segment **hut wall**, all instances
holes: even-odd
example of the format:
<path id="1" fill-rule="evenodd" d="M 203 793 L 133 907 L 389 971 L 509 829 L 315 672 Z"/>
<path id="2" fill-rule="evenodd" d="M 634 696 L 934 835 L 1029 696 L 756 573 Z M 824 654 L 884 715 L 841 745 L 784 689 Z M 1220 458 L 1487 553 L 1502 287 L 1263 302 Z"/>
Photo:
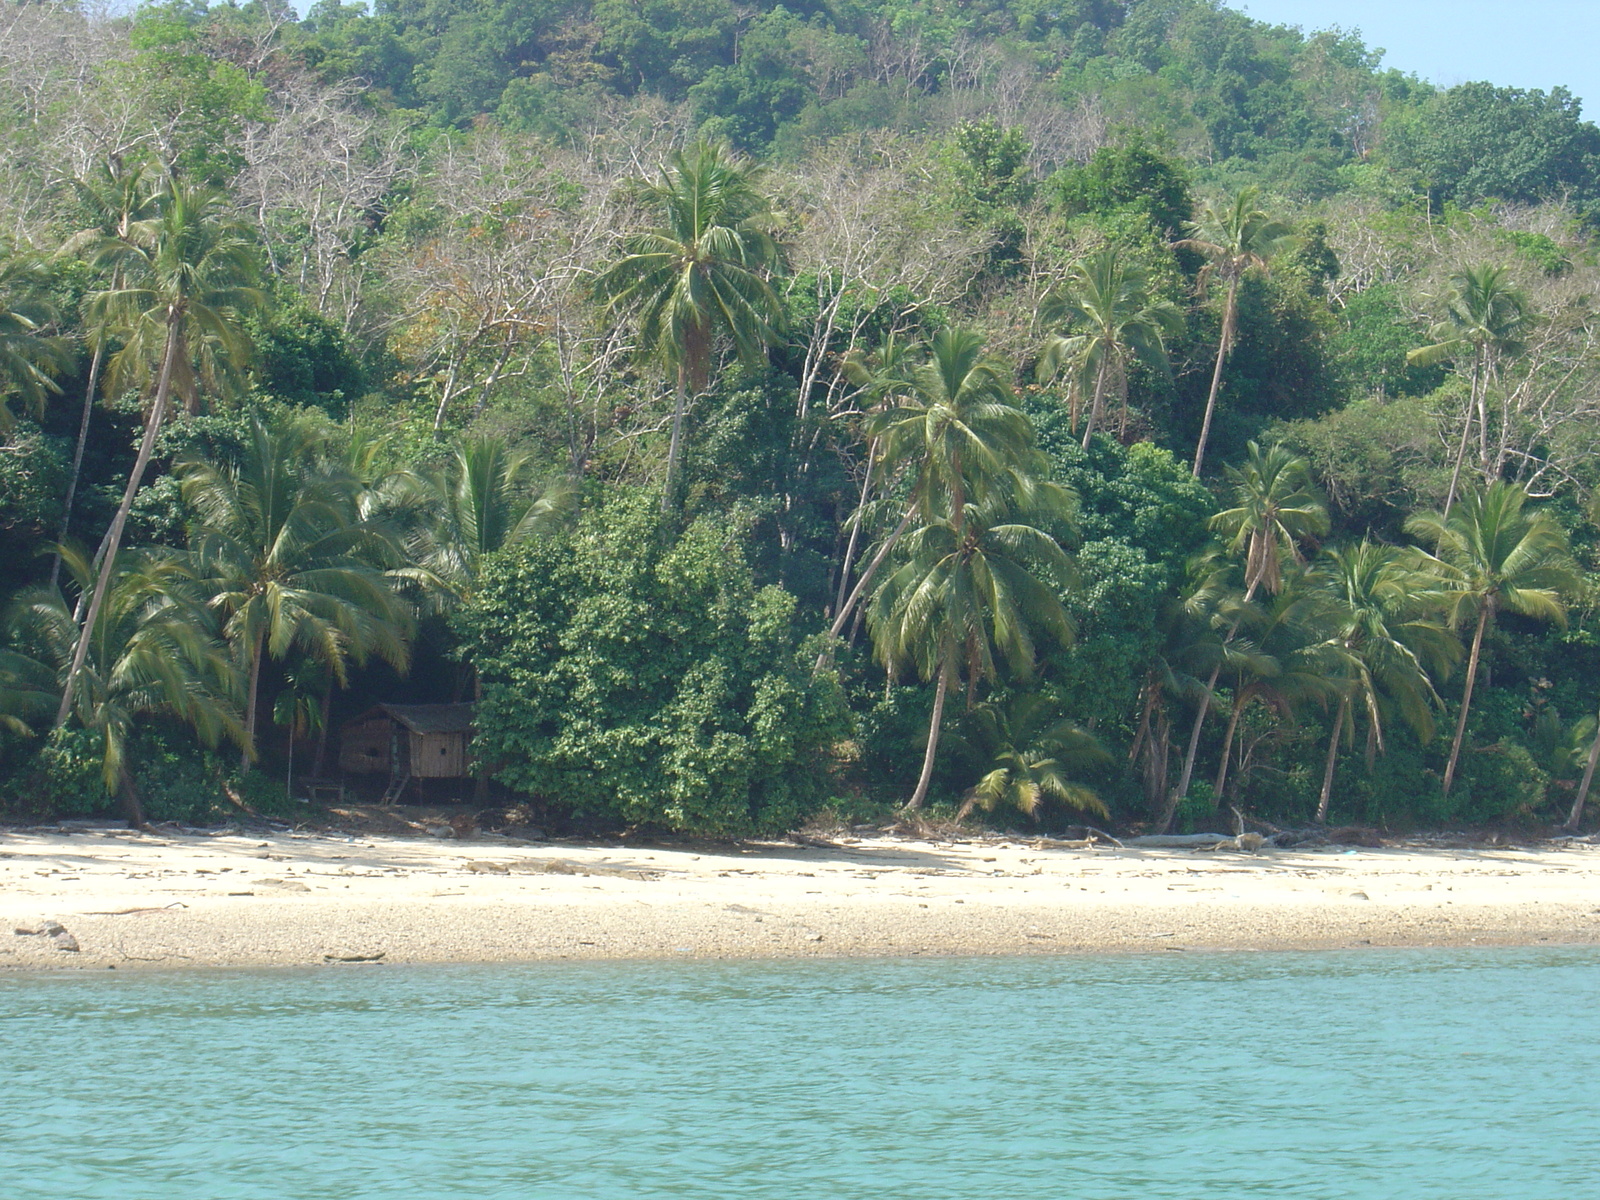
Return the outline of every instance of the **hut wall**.
<path id="1" fill-rule="evenodd" d="M 424 778 L 459 778 L 467 775 L 467 735 L 462 733 L 440 733 L 426 734 L 410 733 L 412 775 Z"/>
<path id="2" fill-rule="evenodd" d="M 394 724 L 387 719 L 377 719 L 346 727 L 342 732 L 339 759 L 340 771 L 356 774 L 387 773 L 390 769 L 391 739 Z"/>

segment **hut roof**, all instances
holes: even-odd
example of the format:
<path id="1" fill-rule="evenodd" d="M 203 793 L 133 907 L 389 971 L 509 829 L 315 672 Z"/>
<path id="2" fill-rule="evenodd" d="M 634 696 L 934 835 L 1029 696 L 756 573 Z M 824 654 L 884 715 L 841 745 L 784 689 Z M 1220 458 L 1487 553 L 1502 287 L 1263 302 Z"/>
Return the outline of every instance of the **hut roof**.
<path id="1" fill-rule="evenodd" d="M 470 703 L 456 704 L 395 705 L 380 704 L 356 717 L 349 724 L 370 720 L 379 715 L 385 716 L 397 722 L 412 732 L 421 734 L 472 733 L 476 706 Z"/>

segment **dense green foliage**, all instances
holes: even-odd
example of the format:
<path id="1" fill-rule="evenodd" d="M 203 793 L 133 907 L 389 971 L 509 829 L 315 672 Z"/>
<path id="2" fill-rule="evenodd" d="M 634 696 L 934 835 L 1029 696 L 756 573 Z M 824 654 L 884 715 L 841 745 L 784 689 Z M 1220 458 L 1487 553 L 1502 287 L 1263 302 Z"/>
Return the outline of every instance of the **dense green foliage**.
<path id="1" fill-rule="evenodd" d="M 0 813 L 197 820 L 289 802 L 290 770 L 330 773 L 341 723 L 378 701 L 479 702 L 474 772 L 451 796 L 528 801 L 548 820 L 738 836 L 782 832 L 825 810 L 879 814 L 906 803 L 1003 821 L 1218 824 L 1240 810 L 1280 822 L 1576 822 L 1595 770 L 1600 459 L 1600 133 L 1564 89 L 1438 88 L 1385 66 L 1354 34 L 1265 25 L 1214 0 L 887 0 L 737 5 L 728 0 L 320 0 L 301 20 L 274 1 L 161 0 L 116 17 L 51 2 L 10 6 L 0 37 L 0 576 Z"/>

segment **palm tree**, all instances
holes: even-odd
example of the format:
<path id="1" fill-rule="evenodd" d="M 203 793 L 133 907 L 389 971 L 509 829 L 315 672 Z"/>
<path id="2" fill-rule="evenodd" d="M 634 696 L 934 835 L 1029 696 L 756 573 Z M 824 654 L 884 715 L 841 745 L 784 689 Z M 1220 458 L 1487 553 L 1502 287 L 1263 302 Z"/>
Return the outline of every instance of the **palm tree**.
<path id="1" fill-rule="evenodd" d="M 1201 221 L 1189 224 L 1190 236 L 1177 242 L 1178 246 L 1198 252 L 1208 260 L 1199 280 L 1202 289 L 1213 279 L 1224 280 L 1227 286 L 1219 344 L 1201 431 L 1193 465 L 1193 476 L 1200 477 L 1226 360 L 1236 336 L 1237 298 L 1240 282 L 1251 269 L 1266 270 L 1269 259 L 1289 246 L 1293 237 L 1291 227 L 1255 208 L 1260 192 L 1254 187 L 1244 189 L 1228 204 L 1208 205 Z"/>
<path id="2" fill-rule="evenodd" d="M 124 345 L 109 361 L 105 382 L 112 392 L 155 382 L 140 444 L 120 505 L 106 534 L 95 583 L 64 687 L 56 723 L 64 723 L 71 710 L 73 694 L 114 568 L 128 514 L 140 488 L 173 394 L 196 404 L 200 380 L 229 366 L 242 367 L 249 348 L 241 317 L 265 302 L 257 287 L 258 266 L 247 230 L 230 212 L 224 193 L 208 189 L 191 189 L 174 179 L 156 196 L 154 215 L 130 225 L 125 238 L 105 238 L 94 251 L 93 262 L 112 273 L 113 286 L 91 297 L 87 310 L 90 323 L 115 333 Z"/>
<path id="3" fill-rule="evenodd" d="M 1311 572 L 1311 581 L 1333 599 L 1330 645 L 1337 651 L 1343 677 L 1315 820 L 1325 822 L 1330 805 L 1339 745 L 1353 733 L 1356 708 L 1368 717 L 1368 768 L 1375 753 L 1384 752 L 1384 709 L 1392 705 L 1425 745 L 1434 734 L 1433 710 L 1441 703 L 1433 680 L 1446 677 L 1463 652 L 1460 643 L 1438 618 L 1444 599 L 1433 574 L 1421 568 L 1412 552 L 1364 540 L 1353 546 L 1330 550 Z"/>
<path id="4" fill-rule="evenodd" d="M 1183 769 L 1160 826 L 1164 831 L 1178 805 L 1186 798 L 1193 775 L 1201 732 L 1215 693 L 1216 683 L 1227 661 L 1228 647 L 1259 591 L 1275 595 L 1282 589 L 1284 564 L 1301 562 L 1300 544 L 1325 535 L 1329 527 L 1327 507 L 1312 486 L 1307 463 L 1278 445 L 1265 452 L 1252 441 L 1243 468 L 1228 468 L 1227 475 L 1233 487 L 1235 506 L 1216 514 L 1209 523 L 1233 557 L 1243 559 L 1245 589 L 1240 604 L 1228 606 L 1233 610 L 1230 627 L 1220 643 L 1218 656 L 1202 694 L 1188 742 Z"/>
<path id="5" fill-rule="evenodd" d="M 1234 742 L 1242 717 L 1252 704 L 1261 704 L 1275 711 L 1282 720 L 1292 720 L 1298 707 L 1308 700 L 1326 700 L 1339 690 L 1333 677 L 1342 656 L 1325 637 L 1329 621 L 1326 597 L 1305 587 L 1298 571 L 1259 615 L 1250 639 L 1236 641 L 1224 648 L 1223 665 L 1234 677 L 1236 684 L 1212 792 L 1220 808 L 1224 801 Z"/>
<path id="6" fill-rule="evenodd" d="M 1033 430 L 1026 416 L 1015 405 L 1007 365 L 984 354 L 982 336 L 973 331 L 948 327 L 938 332 L 929 344 L 926 359 L 913 365 L 898 357 L 894 376 L 884 376 L 885 405 L 869 414 L 863 426 L 866 437 L 878 448 L 874 465 L 885 482 L 905 478 L 905 501 L 897 527 L 883 540 L 835 616 L 829 635 L 838 637 L 884 561 L 914 520 L 930 523 L 943 513 L 959 526 L 967 503 L 989 492 L 1032 465 Z"/>
<path id="7" fill-rule="evenodd" d="M 100 738 L 103 779 L 108 793 L 119 794 L 130 826 L 143 826 L 144 815 L 127 755 L 127 742 L 136 719 L 142 714 L 169 713 L 191 724 L 206 745 L 214 746 L 225 737 L 241 745 L 249 744 L 235 704 L 239 678 L 231 659 L 215 636 L 215 626 L 190 581 L 173 560 L 140 556 L 120 567 L 91 630 L 91 651 L 82 665 L 72 707 L 84 727 Z M 11 620 L 11 641 L 25 650 L 0 652 L 0 696 L 6 696 L 13 728 L 19 719 L 40 720 L 57 707 L 80 638 L 70 606 L 56 588 L 42 588 L 23 593 L 15 603 Z M 74 549 L 63 550 L 63 563 L 81 591 L 94 587 L 92 563 Z"/>
<path id="8" fill-rule="evenodd" d="M 1445 593 L 1451 629 L 1459 630 L 1470 622 L 1474 625 L 1462 700 L 1450 756 L 1442 782 L 1442 793 L 1447 797 L 1454 781 L 1465 736 L 1485 636 L 1500 611 L 1509 611 L 1539 620 L 1565 624 L 1564 596 L 1577 590 L 1581 583 L 1568 552 L 1567 535 L 1549 514 L 1528 509 L 1528 493 L 1520 486 L 1499 481 L 1486 488 L 1467 491 L 1452 512 L 1415 514 L 1406 523 L 1407 532 L 1436 547 L 1427 562 L 1437 572 L 1440 589 Z"/>
<path id="9" fill-rule="evenodd" d="M 1018 694 L 1005 703 L 989 702 L 977 706 L 969 716 L 968 729 L 961 739 L 988 768 L 969 791 L 956 818 L 963 821 L 975 806 L 989 813 L 1002 806 L 1014 808 L 1037 820 L 1039 805 L 1047 799 L 1058 801 L 1072 808 L 1105 816 L 1110 814 L 1094 790 L 1072 780 L 1075 773 L 1105 765 L 1111 758 L 1093 734 L 1058 716 L 1048 697 L 1038 693 Z"/>
<path id="10" fill-rule="evenodd" d="M 1513 283 L 1506 269 L 1485 264 L 1460 271 L 1451 277 L 1452 290 L 1446 305 L 1446 320 L 1430 331 L 1436 343 L 1407 352 L 1408 364 L 1429 367 L 1470 353 L 1472 361 L 1469 400 L 1443 514 L 1448 516 L 1454 506 L 1466 450 L 1476 415 L 1483 466 L 1488 467 L 1487 391 L 1497 375 L 1502 357 L 1519 349 L 1519 340 L 1531 323 L 1528 298 Z"/>
<path id="11" fill-rule="evenodd" d="M 1031 525 L 1007 521 L 1011 509 L 999 494 L 991 492 L 907 534 L 902 545 L 903 563 L 875 592 L 867 616 L 879 660 L 893 679 L 907 663 L 936 686 L 925 755 L 917 787 L 905 808 L 918 809 L 925 799 L 934 766 L 947 692 L 965 682 L 970 707 L 978 682 L 997 677 L 1002 662 L 1017 678 L 1029 675 L 1035 658 L 1035 630 L 1060 645 L 1070 644 L 1074 627 L 1059 595 L 1072 579 L 1070 561 L 1054 538 Z M 1059 485 L 1035 483 L 1020 511 L 1046 521 L 1065 522 L 1075 509 L 1074 496 Z"/>
<path id="12" fill-rule="evenodd" d="M 16 420 L 8 401 L 16 395 L 35 416 L 42 416 L 48 396 L 61 391 L 53 376 L 65 367 L 66 357 L 59 339 L 44 334 L 56 315 L 48 295 L 46 274 L 38 260 L 27 254 L 13 251 L 0 262 L 0 433 L 10 433 Z"/>
<path id="13" fill-rule="evenodd" d="M 205 591 L 245 679 L 246 764 L 256 737 L 261 668 L 266 655 L 281 661 L 295 648 L 314 656 L 344 684 L 349 661 L 360 663 L 374 653 L 401 670 L 406 665 L 411 616 L 396 590 L 395 570 L 403 558 L 389 528 L 358 513 L 353 481 L 322 456 L 329 436 L 326 427 L 305 416 L 288 415 L 267 424 L 256 416 L 250 423 L 248 440 L 237 466 L 189 459 L 176 467 L 184 500 L 194 515 L 186 561 Z"/>
<path id="14" fill-rule="evenodd" d="M 599 277 L 596 290 L 612 315 L 636 319 L 642 351 L 661 362 L 675 377 L 675 398 L 662 510 L 670 508 L 680 450 L 682 420 L 688 399 L 704 390 L 711 375 L 715 336 L 720 332 L 731 339 L 740 358 L 754 362 L 775 338 L 783 322 L 783 306 L 767 277 L 784 265 L 781 251 L 767 230 L 770 206 L 758 189 L 760 171 L 740 165 L 722 146 L 702 141 L 674 154 L 655 182 L 635 180 L 641 202 L 656 210 L 664 224 L 626 238 L 622 256 Z"/>
<path id="15" fill-rule="evenodd" d="M 65 256 L 98 251 L 110 239 L 127 239 L 135 223 L 154 215 L 154 197 L 145 186 L 143 168 L 138 166 L 125 170 L 110 164 L 91 179 L 70 181 L 75 192 L 94 223 L 69 240 L 59 253 Z M 99 386 L 108 343 L 107 328 L 91 327 L 86 334 L 92 353 L 57 543 L 67 540 L 90 429 L 95 397 Z M 52 563 L 51 586 L 56 585 L 61 560 L 58 554 Z M 120 287 L 121 280 L 114 274 L 110 282 L 113 290 Z"/>
<path id="16" fill-rule="evenodd" d="M 1055 335 L 1043 346 L 1036 372 L 1041 381 L 1068 370 L 1072 379 L 1070 427 L 1077 430 L 1079 402 L 1085 392 L 1092 398 L 1082 443 L 1086 449 L 1103 415 L 1103 404 L 1108 388 L 1115 387 L 1121 396 L 1121 434 L 1126 434 L 1127 414 L 1126 367 L 1131 356 L 1164 375 L 1171 375 L 1164 339 L 1182 328 L 1183 314 L 1173 302 L 1151 298 L 1147 273 L 1140 265 L 1126 261 L 1120 248 L 1111 244 L 1071 268 L 1062 286 L 1046 298 L 1041 317 L 1049 325 L 1083 328 L 1083 332 Z"/>
<path id="17" fill-rule="evenodd" d="M 522 545 L 560 520 L 574 496 L 569 486 L 536 488 L 531 479 L 531 457 L 525 452 L 511 451 L 502 437 L 478 435 L 458 439 L 444 468 L 422 480 L 428 513 L 412 540 L 412 558 L 460 596 L 468 595 L 475 585 L 482 562 L 490 553 Z"/>

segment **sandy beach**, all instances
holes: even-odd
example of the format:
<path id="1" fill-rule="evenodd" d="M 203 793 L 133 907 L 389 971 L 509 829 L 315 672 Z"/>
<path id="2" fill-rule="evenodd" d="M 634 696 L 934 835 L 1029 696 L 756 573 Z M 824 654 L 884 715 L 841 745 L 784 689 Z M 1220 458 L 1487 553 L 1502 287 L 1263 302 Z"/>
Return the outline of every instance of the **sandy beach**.
<path id="1" fill-rule="evenodd" d="M 465 963 L 610 958 L 858 956 L 1600 943 L 1600 846 L 1575 841 L 1528 848 L 1326 848 L 1260 851 L 1068 847 L 1042 839 L 980 839 L 950 843 L 875 836 L 842 839 L 837 846 L 525 843 L 480 834 L 465 840 L 291 832 L 147 833 L 105 829 L 0 831 L 0 970 Z"/>

